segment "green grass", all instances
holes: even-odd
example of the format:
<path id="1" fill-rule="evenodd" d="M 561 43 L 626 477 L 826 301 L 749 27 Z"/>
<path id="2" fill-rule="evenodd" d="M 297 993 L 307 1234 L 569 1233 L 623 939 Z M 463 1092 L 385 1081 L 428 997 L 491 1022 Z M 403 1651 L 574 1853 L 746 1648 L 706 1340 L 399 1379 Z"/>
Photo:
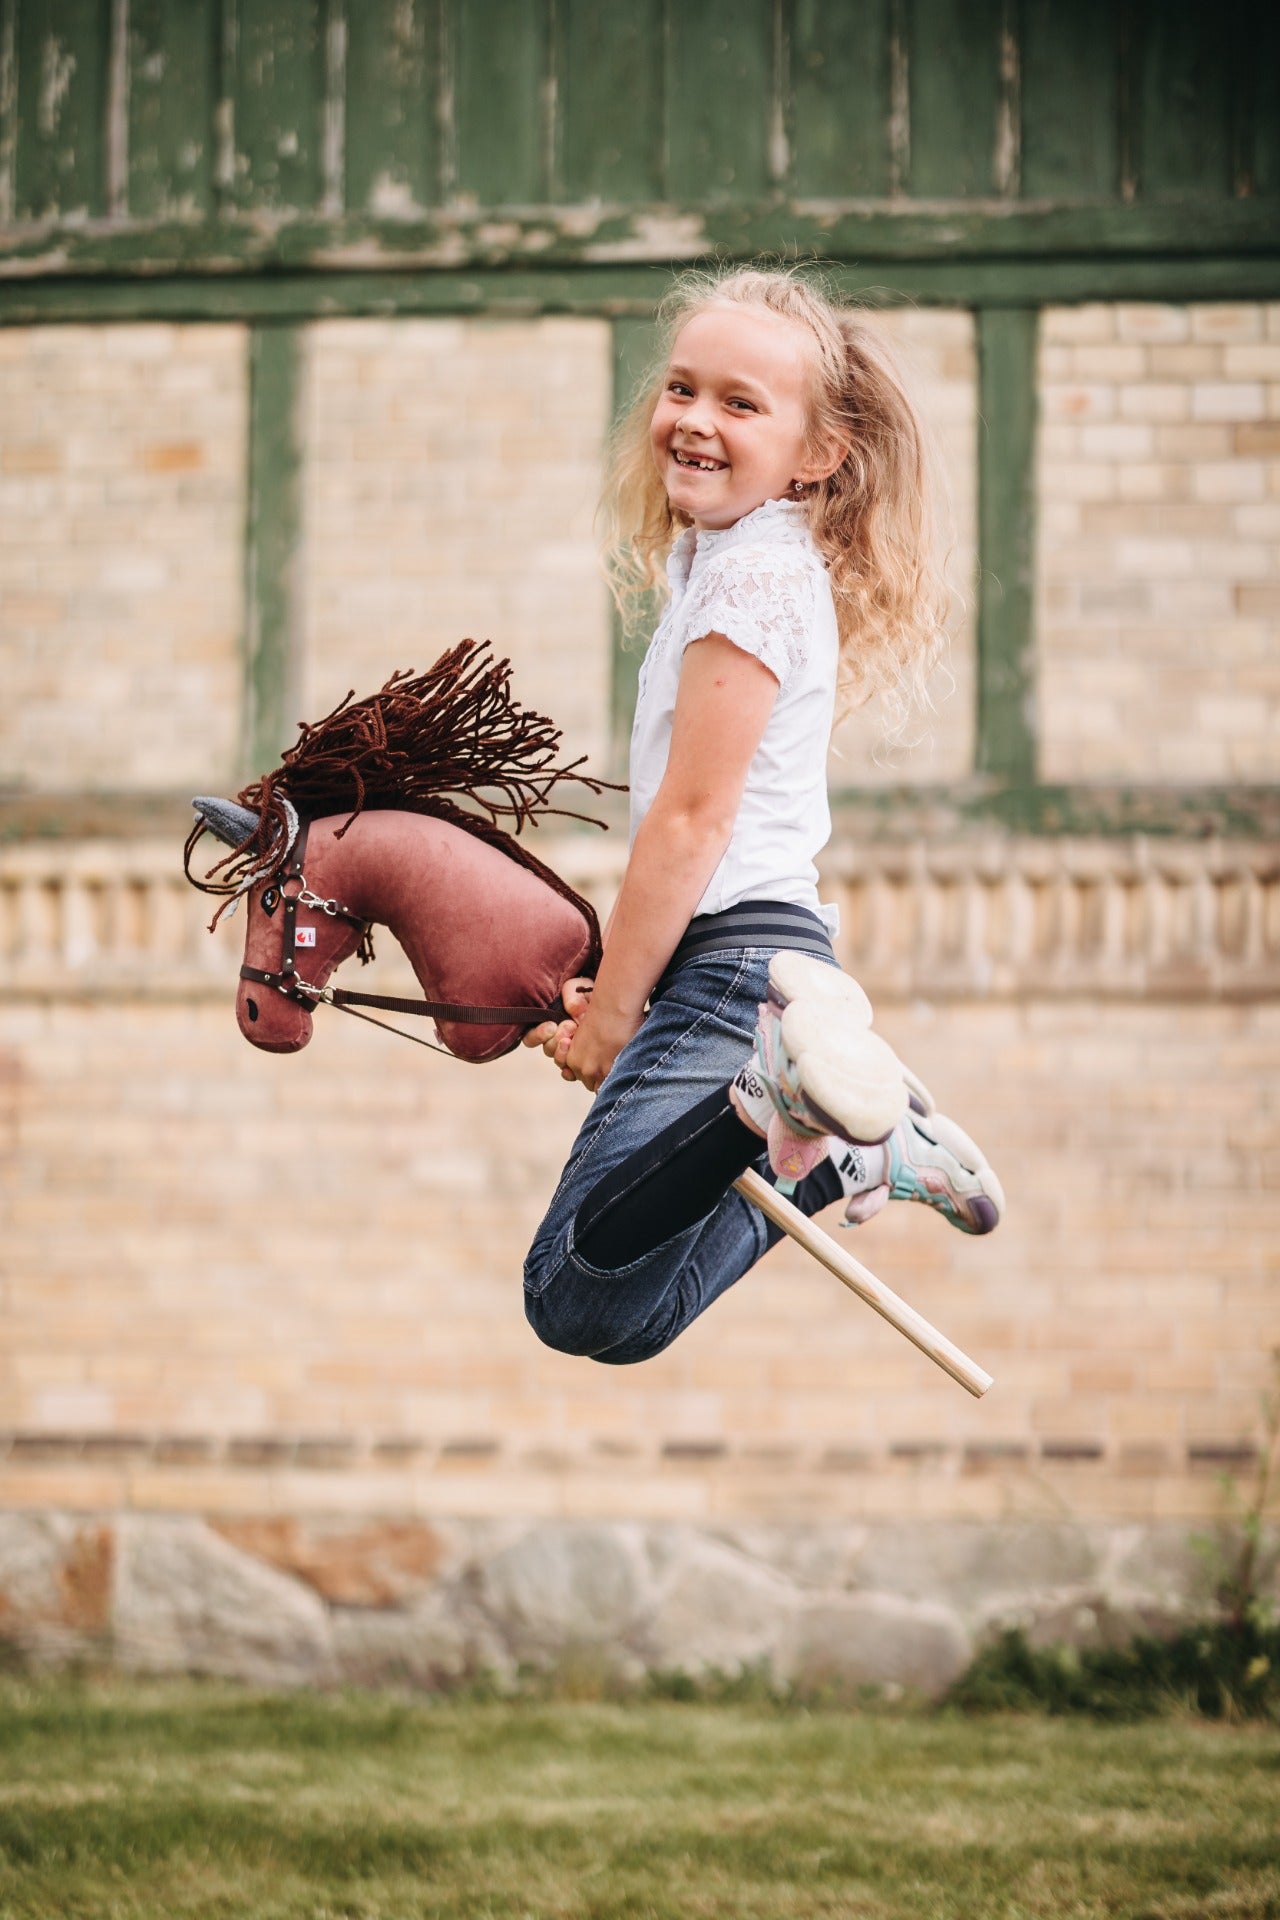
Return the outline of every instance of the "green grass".
<path id="1" fill-rule="evenodd" d="M 1275 1920 L 1280 1914 L 1280 1729 L 1219 1727 L 1179 1717 L 1125 1726 L 1040 1717 L 807 1710 L 772 1705 L 442 1700 L 254 1695 L 210 1685 L 38 1680 L 0 1682 L 0 1920 L 410 1920 L 544 1920 L 817 1920 L 828 1915 L 883 1920 L 1021 1920 L 1021 1916 L 1133 1916 L 1135 1920 Z"/>

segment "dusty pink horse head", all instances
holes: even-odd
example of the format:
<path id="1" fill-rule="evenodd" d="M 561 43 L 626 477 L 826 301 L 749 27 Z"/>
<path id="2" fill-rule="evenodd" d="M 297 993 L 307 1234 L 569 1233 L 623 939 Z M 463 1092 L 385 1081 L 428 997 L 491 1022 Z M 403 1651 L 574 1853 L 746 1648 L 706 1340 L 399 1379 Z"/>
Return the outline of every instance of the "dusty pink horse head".
<path id="1" fill-rule="evenodd" d="M 598 929 L 587 905 L 558 891 L 536 864 L 530 868 L 472 832 L 429 815 L 387 809 L 362 812 L 342 831 L 346 816 L 336 815 L 310 822 L 303 864 L 304 881 L 268 878 L 249 889 L 244 964 L 277 975 L 283 959 L 286 895 L 295 896 L 295 966 L 299 980 L 323 989 L 335 969 L 358 949 L 365 924 L 386 926 L 404 949 L 427 999 L 472 1007 L 549 1007 L 568 978 L 593 970 L 598 953 Z M 236 1003 L 238 1025 L 251 1044 L 269 1051 L 289 1054 L 309 1044 L 314 1014 L 306 999 L 242 977 Z M 495 1059 L 517 1045 L 524 1026 L 482 1025 L 440 1020 L 438 1036 L 451 1053 L 473 1062 Z M 256 816 L 223 800 L 192 803 L 211 830 L 230 845 L 242 844 L 256 824 Z"/>

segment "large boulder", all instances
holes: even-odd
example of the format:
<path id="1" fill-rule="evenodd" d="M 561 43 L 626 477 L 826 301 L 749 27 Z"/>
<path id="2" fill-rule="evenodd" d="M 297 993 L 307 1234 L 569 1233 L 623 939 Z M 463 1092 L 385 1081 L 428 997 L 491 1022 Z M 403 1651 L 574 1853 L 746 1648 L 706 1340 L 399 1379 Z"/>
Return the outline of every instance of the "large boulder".
<path id="1" fill-rule="evenodd" d="M 200 1520 L 132 1515 L 120 1521 L 115 1618 L 116 1652 L 121 1665 L 137 1671 L 209 1673 L 269 1685 L 302 1685 L 330 1678 L 332 1665 L 328 1610 L 315 1591 L 229 1543 Z"/>

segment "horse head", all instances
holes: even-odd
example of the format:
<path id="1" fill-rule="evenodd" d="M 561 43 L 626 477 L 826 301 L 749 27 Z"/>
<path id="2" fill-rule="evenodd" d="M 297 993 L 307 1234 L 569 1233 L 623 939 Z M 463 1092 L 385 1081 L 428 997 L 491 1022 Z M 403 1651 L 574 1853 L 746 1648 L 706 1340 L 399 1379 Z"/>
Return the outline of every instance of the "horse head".
<path id="1" fill-rule="evenodd" d="M 370 925 L 386 925 L 403 948 L 428 1000 L 472 1008 L 548 1008 L 568 978 L 593 971 L 600 947 L 594 912 L 536 861 L 435 816 L 383 809 L 316 819 L 308 826 L 301 860 L 298 839 L 273 871 L 248 886 L 244 968 L 272 976 L 277 984 L 241 977 L 236 1006 L 239 1029 L 254 1046 L 276 1053 L 297 1052 L 311 1040 L 315 1000 L 306 989 L 324 989 L 333 971 L 356 951 Z M 518 1044 L 523 1025 L 472 1023 L 440 1017 L 436 1033 L 451 1053 L 473 1062 L 494 1059 Z M 202 798 L 192 802 L 205 825 L 226 844 L 242 848 L 256 829 L 257 815 L 227 801 Z M 284 968 L 290 917 L 293 923 L 293 973 Z"/>

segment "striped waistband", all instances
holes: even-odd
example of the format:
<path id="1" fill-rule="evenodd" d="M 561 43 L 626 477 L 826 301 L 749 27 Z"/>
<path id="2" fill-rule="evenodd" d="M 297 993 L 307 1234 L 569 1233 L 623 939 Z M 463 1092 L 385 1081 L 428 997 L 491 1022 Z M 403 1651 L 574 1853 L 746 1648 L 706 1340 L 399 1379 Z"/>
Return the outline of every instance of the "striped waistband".
<path id="1" fill-rule="evenodd" d="M 683 935 L 653 993 L 654 998 L 665 989 L 678 969 L 690 960 L 724 951 L 753 947 L 775 950 L 798 950 L 834 960 L 831 938 L 824 921 L 810 910 L 790 903 L 767 901 L 746 901 L 719 913 L 695 917 Z"/>

